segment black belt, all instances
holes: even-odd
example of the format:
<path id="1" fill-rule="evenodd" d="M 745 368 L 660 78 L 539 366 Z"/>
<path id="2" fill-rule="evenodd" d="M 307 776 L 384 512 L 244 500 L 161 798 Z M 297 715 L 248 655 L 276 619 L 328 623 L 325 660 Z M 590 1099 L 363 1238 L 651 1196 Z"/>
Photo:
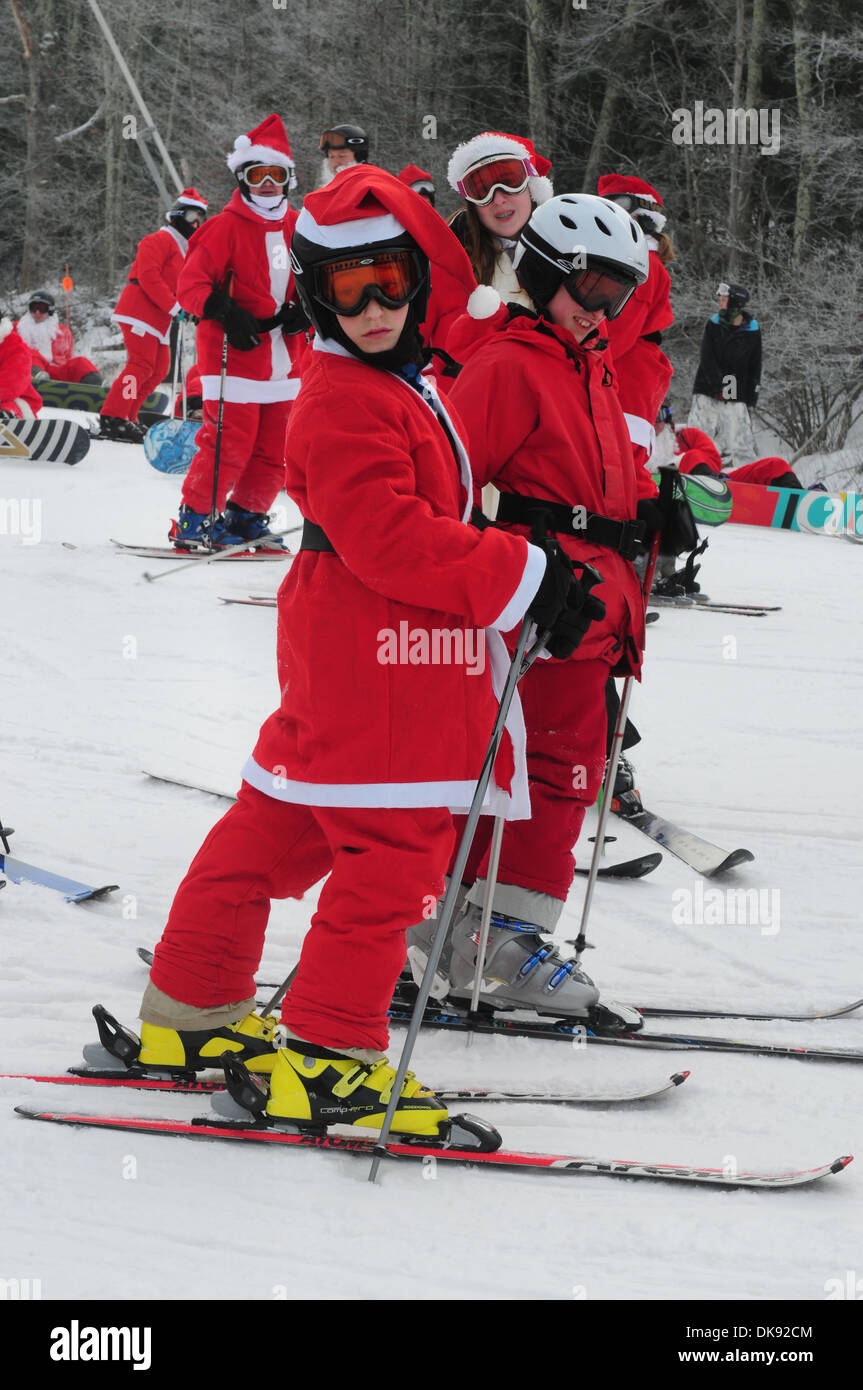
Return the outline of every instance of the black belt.
<path id="1" fill-rule="evenodd" d="M 573 536 L 618 552 L 625 558 L 631 560 L 637 556 L 646 531 L 645 523 L 639 520 L 621 521 L 566 504 L 501 492 L 496 520 L 531 526 L 538 514 L 544 514 L 552 531 Z"/>
<path id="2" fill-rule="evenodd" d="M 299 551 L 308 551 L 337 553 L 322 528 L 309 520 L 304 519 L 302 536 Z"/>

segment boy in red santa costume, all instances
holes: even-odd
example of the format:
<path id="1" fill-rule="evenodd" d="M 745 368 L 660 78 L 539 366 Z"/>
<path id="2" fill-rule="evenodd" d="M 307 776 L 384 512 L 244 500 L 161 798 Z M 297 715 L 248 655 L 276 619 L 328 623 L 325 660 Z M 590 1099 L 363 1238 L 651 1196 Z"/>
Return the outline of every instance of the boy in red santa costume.
<path id="1" fill-rule="evenodd" d="M 638 465 L 646 464 L 653 451 L 655 423 L 673 373 L 671 363 L 660 347 L 662 332 L 671 326 L 674 317 L 670 302 L 670 276 L 665 266 L 675 259 L 669 238 L 663 230 L 666 220 L 660 195 L 644 180 L 628 175 L 610 174 L 599 177 L 597 193 L 617 203 L 634 219 L 644 233 L 649 253 L 648 279 L 638 287 L 619 317 L 607 324 L 607 334 L 617 382 L 617 387 Z"/>
<path id="2" fill-rule="evenodd" d="M 345 1123 L 380 1127 L 395 1072 L 385 1057 L 388 1006 L 405 956 L 405 931 L 439 895 L 454 841 L 451 812 L 470 804 L 496 711 L 495 687 L 510 663 L 500 633 L 529 613 L 570 652 L 584 620 L 568 606 L 572 571 L 565 559 L 516 536 L 470 526 L 473 484 L 460 426 L 420 370 L 428 358 L 419 335 L 429 289 L 429 258 L 447 263 L 449 236 L 435 211 L 387 172 L 360 165 L 306 198 L 290 249 L 299 292 L 317 333 L 288 429 L 287 490 L 306 518 L 301 550 L 279 592 L 279 707 L 262 728 L 236 804 L 211 832 L 175 897 L 142 1005 L 141 1065 L 202 1068 L 216 1063 L 226 1047 L 257 1072 L 272 1073 L 268 1113 L 273 1120 L 302 1125 Z M 277 1020 L 251 1012 L 271 898 L 298 897 L 327 875 L 277 1031 Z M 508 816 L 528 813 L 521 716 L 515 702 L 490 787 L 487 809 Z M 393 1128 L 439 1138 L 448 1120 L 444 1105 L 408 1073 Z M 444 630 L 481 660 L 422 660 L 422 640 Z M 404 632 L 414 654 L 403 660 L 394 652 Z"/>
<path id="3" fill-rule="evenodd" d="M 137 422 L 138 412 L 144 400 L 165 377 L 170 361 L 169 343 L 171 322 L 181 309 L 176 293 L 178 280 L 190 240 L 206 216 L 207 202 L 194 188 L 186 188 L 166 215 L 166 225 L 140 242 L 124 288 L 112 317 L 121 327 L 128 358 L 109 391 L 100 413 L 101 436 L 123 442 L 140 443 L 145 431 Z"/>
<path id="4" fill-rule="evenodd" d="M 49 292 L 40 290 L 31 295 L 27 311 L 17 323 L 18 332 L 31 349 L 33 370 L 44 372 L 51 380 L 100 385 L 102 378 L 95 364 L 85 357 L 75 355 L 73 335 L 69 327 L 61 322 L 57 316 L 55 300 Z"/>
<path id="5" fill-rule="evenodd" d="M 225 547 L 246 540 L 269 540 L 268 511 L 284 482 L 285 431 L 291 404 L 300 388 L 299 364 L 306 345 L 307 320 L 296 299 L 288 249 L 297 214 L 288 206 L 288 188 L 295 186 L 294 163 L 281 117 L 273 113 L 247 135 L 238 136 L 226 163 L 239 184 L 227 205 L 200 231 L 178 282 L 178 297 L 184 309 L 200 320 L 196 338 L 197 364 L 201 375 L 204 423 L 197 436 L 197 451 L 184 481 L 178 519 L 172 526 L 171 539 L 177 547 Z M 226 335 L 228 345 L 217 475 L 216 465 L 221 369 Z M 209 531 L 215 484 L 215 515 L 212 536 Z"/>

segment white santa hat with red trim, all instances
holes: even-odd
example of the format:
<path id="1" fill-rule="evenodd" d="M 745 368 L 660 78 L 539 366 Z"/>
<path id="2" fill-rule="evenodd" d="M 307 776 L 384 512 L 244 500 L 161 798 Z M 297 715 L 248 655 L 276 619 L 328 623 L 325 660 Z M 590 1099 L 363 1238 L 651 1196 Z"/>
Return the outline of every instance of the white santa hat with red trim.
<path id="1" fill-rule="evenodd" d="M 551 168 L 551 162 L 537 153 L 529 138 L 515 136 L 500 132 L 486 131 L 457 147 L 450 159 L 447 171 L 448 181 L 453 190 L 458 193 L 458 184 L 469 170 L 482 161 L 497 155 L 513 155 L 520 159 L 529 159 L 532 170 L 528 180 L 528 188 L 534 204 L 539 205 L 549 200 L 554 195 L 553 184 L 547 176 Z"/>
<path id="2" fill-rule="evenodd" d="M 287 135 L 281 117 L 273 113 L 247 134 L 235 138 L 233 151 L 227 157 L 228 168 L 235 174 L 244 165 L 251 163 L 276 164 L 293 172 L 295 167 Z"/>
<path id="3" fill-rule="evenodd" d="M 317 245 L 336 253 L 340 250 L 391 240 L 407 232 L 427 256 L 432 265 L 441 267 L 460 283 L 467 296 L 476 284 L 467 253 L 439 214 L 407 185 L 383 169 L 371 164 L 358 164 L 343 168 L 331 183 L 306 195 L 295 229 L 296 233 Z"/>

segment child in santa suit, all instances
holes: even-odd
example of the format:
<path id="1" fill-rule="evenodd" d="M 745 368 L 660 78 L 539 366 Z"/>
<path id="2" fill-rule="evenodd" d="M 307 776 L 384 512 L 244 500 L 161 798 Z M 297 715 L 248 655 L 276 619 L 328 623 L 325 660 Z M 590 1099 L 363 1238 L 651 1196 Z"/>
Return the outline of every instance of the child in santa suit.
<path id="1" fill-rule="evenodd" d="M 272 113 L 255 129 L 237 139 L 226 163 L 239 184 L 225 208 L 202 229 L 179 279 L 178 295 L 184 309 L 199 319 L 196 347 L 203 391 L 203 425 L 197 436 L 197 451 L 182 487 L 182 504 L 170 535 L 176 546 L 229 546 L 245 540 L 268 540 L 268 510 L 284 483 L 285 432 L 291 404 L 300 388 L 299 365 L 306 346 L 307 320 L 296 299 L 288 248 L 297 215 L 288 205 L 288 189 L 295 185 L 294 164 L 284 126 L 278 115 Z M 221 367 L 226 335 L 228 345 L 221 428 L 216 472 Z M 216 513 L 211 536 L 210 514 L 214 504 Z"/>
<path id="2" fill-rule="evenodd" d="M 496 1007 L 522 1007 L 574 1018 L 590 1018 L 599 992 L 575 961 L 565 961 L 540 933 L 555 929 L 574 876 L 573 852 L 586 810 L 596 802 L 606 760 L 606 683 L 611 673 L 639 675 L 644 643 L 644 601 L 632 560 L 663 521 L 651 476 L 634 461 L 629 435 L 604 349 L 605 329 L 648 276 L 648 250 L 639 227 L 618 205 L 591 195 L 567 195 L 547 200 L 533 212 L 516 248 L 514 270 L 537 312 L 500 305 L 489 315 L 491 290 L 477 289 L 471 307 L 486 314 L 487 337 L 465 365 L 449 397 L 467 425 L 472 465 L 477 484 L 493 483 L 501 493 L 496 523 L 521 536 L 540 517 L 575 562 L 595 567 L 602 578 L 587 602 L 604 601 L 604 612 L 570 659 L 535 661 L 522 682 L 532 814 L 529 820 L 508 823 L 504 830 L 480 1000 Z M 467 999 L 471 994 L 488 863 L 479 834 L 464 879 L 477 877 L 440 964 L 452 997 Z M 428 956 L 429 928 L 419 925 L 409 933 L 412 962 Z"/>
<path id="3" fill-rule="evenodd" d="M 101 374 L 93 362 L 85 357 L 75 355 L 73 335 L 67 325 L 62 324 L 57 316 L 55 299 L 48 292 L 39 290 L 30 297 L 27 311 L 17 323 L 18 332 L 31 349 L 33 371 L 44 372 L 51 380 L 97 385 L 101 385 Z"/>
<path id="4" fill-rule="evenodd" d="M 42 407 L 42 399 L 31 380 L 31 351 L 17 331 L 11 317 L 0 310 L 0 416 L 33 419 Z"/>
<path id="5" fill-rule="evenodd" d="M 511 628 L 528 611 L 571 649 L 571 634 L 582 618 L 567 607 L 572 567 L 519 536 L 469 525 L 473 486 L 460 425 L 419 370 L 427 359 L 419 335 L 429 289 L 429 257 L 447 259 L 443 224 L 434 211 L 390 175 L 373 166 L 358 166 L 307 197 L 292 242 L 293 272 L 317 336 L 288 428 L 287 489 L 307 520 L 300 552 L 279 591 L 278 663 L 281 704 L 261 730 L 236 804 L 210 833 L 175 898 L 142 1005 L 142 1065 L 211 1066 L 226 1048 L 272 1078 L 268 1113 L 290 1122 L 381 1124 L 394 1072 L 386 1060 L 387 1010 L 405 955 L 405 930 L 439 894 L 454 842 L 451 811 L 468 808 L 497 710 L 493 687 L 510 665 L 499 630 Z M 327 874 L 276 1034 L 276 1019 L 250 1013 L 271 898 L 298 897 Z M 515 705 L 496 766 L 487 806 L 492 813 L 524 815 L 527 803 L 520 711 Z M 441 1102 L 409 1075 L 395 1119 L 395 1130 L 438 1136 L 447 1117 Z M 445 631 L 465 658 L 435 662 L 428 644 Z"/>
<path id="6" fill-rule="evenodd" d="M 129 280 L 122 292 L 112 318 L 121 328 L 129 358 L 112 385 L 101 409 L 100 431 L 104 437 L 125 442 L 141 442 L 145 431 L 137 422 L 138 412 L 145 399 L 165 379 L 170 359 L 169 341 L 171 321 L 182 309 L 177 297 L 177 283 L 190 241 L 206 216 L 207 202 L 194 188 L 186 188 L 166 215 L 166 225 L 140 241 L 129 275 Z"/>
<path id="7" fill-rule="evenodd" d="M 671 326 L 674 317 L 670 302 L 670 277 L 666 266 L 675 259 L 670 240 L 664 229 L 666 218 L 660 210 L 663 200 L 648 183 L 636 177 L 613 174 L 600 176 L 597 193 L 617 203 L 632 216 L 644 233 L 649 251 L 649 272 L 646 282 L 638 287 L 619 317 L 607 324 L 607 334 L 620 398 L 638 465 L 646 464 L 652 453 L 655 438 L 654 425 L 673 374 L 671 363 L 660 347 L 662 333 Z"/>

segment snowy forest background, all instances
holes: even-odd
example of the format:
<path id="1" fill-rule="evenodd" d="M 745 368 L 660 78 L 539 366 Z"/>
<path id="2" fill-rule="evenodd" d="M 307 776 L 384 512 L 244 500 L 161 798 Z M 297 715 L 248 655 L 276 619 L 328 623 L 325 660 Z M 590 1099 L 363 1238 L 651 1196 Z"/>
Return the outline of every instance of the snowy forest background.
<path id="1" fill-rule="evenodd" d="M 552 162 L 556 192 L 593 191 L 601 172 L 635 172 L 660 190 L 677 259 L 672 269 L 675 324 L 664 344 L 677 370 L 671 394 L 679 418 L 686 414 L 703 322 L 714 309 L 715 282 L 728 276 L 748 285 L 766 344 L 761 415 L 792 453 L 827 420 L 808 448 L 839 449 L 863 406 L 861 292 L 863 9 L 842 0 L 369 0 L 101 0 L 102 8 L 183 180 L 199 188 L 217 211 L 233 189 L 224 159 L 236 136 L 276 109 L 286 122 L 300 178 L 293 205 L 319 181 L 319 132 L 329 123 L 354 122 L 369 131 L 373 160 L 394 172 L 410 161 L 433 173 L 443 214 L 458 206 L 444 175 L 454 145 L 487 127 L 529 135 Z M 39 286 L 58 290 L 67 262 L 74 280 L 73 325 L 99 311 L 105 341 L 114 336 L 107 319 L 140 237 L 160 224 L 165 210 L 134 139 L 123 138 L 135 106 L 86 0 L 0 0 L 0 47 L 5 56 L 0 104 L 0 202 L 6 211 L 0 250 L 0 303 L 20 308 L 22 295 Z M 674 111 L 757 107 L 781 119 L 779 149 L 763 156 L 757 145 L 674 143 Z"/>

